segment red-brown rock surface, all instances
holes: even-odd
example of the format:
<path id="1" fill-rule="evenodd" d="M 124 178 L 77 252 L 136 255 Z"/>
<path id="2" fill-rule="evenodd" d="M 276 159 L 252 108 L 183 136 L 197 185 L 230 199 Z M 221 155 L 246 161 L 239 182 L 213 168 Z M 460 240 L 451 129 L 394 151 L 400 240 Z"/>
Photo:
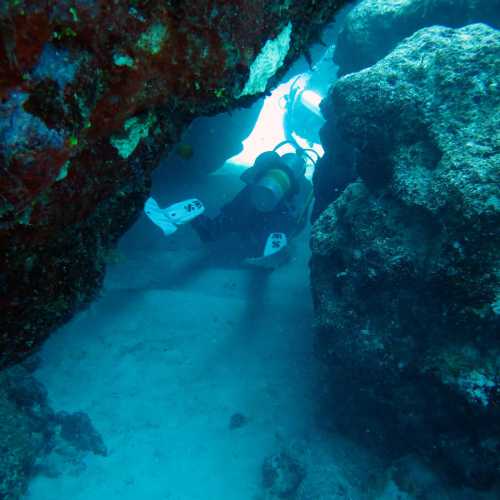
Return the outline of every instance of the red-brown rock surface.
<path id="1" fill-rule="evenodd" d="M 175 142 L 182 130 L 195 116 L 211 114 L 249 103 L 272 85 L 273 80 L 316 39 L 320 30 L 345 0 L 272 1 L 256 0 L 129 1 L 93 0 L 5 0 L 0 9 L 0 368 L 31 352 L 51 331 L 94 297 L 101 283 L 108 251 L 135 219 L 149 190 L 150 174 L 163 150 Z M 269 54 L 263 65 L 262 53 Z"/>

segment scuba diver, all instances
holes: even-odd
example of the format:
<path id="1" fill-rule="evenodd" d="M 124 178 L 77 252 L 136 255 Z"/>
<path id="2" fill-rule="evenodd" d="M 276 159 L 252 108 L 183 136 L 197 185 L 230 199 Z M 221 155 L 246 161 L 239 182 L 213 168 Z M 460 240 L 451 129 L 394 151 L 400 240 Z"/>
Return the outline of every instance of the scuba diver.
<path id="1" fill-rule="evenodd" d="M 203 243 L 215 241 L 231 233 L 237 234 L 243 244 L 244 250 L 244 263 L 254 266 L 272 269 L 284 263 L 288 258 L 288 242 L 306 226 L 308 209 L 312 198 L 312 185 L 305 175 L 307 159 L 315 163 L 309 154 L 317 152 L 300 148 L 296 143 L 287 140 L 280 143 L 271 151 L 267 151 L 259 155 L 252 166 L 241 175 L 241 179 L 246 185 L 231 201 L 222 207 L 219 214 L 214 219 L 204 215 L 204 206 L 199 199 L 189 199 L 162 209 L 152 197 L 146 201 L 144 210 L 149 219 L 163 230 L 164 234 L 169 235 L 176 231 L 178 226 L 190 222 Z M 295 148 L 295 153 L 278 154 L 277 150 L 285 144 L 290 144 Z"/>
<path id="2" fill-rule="evenodd" d="M 311 79 L 310 75 L 304 74 L 298 74 L 291 84 L 287 95 L 282 97 L 282 101 L 281 105 L 285 111 L 283 121 L 284 132 L 286 137 L 295 142 L 298 135 L 301 137 L 310 145 L 316 143 L 320 143 L 319 131 L 324 122 L 320 109 L 320 102 L 322 97 L 318 92 L 318 90 L 314 90 L 309 86 Z"/>

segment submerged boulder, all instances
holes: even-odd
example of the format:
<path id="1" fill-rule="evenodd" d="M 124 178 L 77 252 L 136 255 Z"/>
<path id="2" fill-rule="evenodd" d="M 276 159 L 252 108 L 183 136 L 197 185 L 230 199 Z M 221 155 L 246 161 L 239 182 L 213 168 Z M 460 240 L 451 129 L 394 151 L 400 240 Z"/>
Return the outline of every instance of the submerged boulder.
<path id="1" fill-rule="evenodd" d="M 88 416 L 81 412 L 70 414 L 63 412 L 55 413 L 49 405 L 46 389 L 32 374 L 27 363 L 22 363 L 0 372 L 0 499 L 17 500 L 24 494 L 30 479 L 36 474 L 54 475 L 59 473 L 60 468 L 67 467 L 64 462 L 71 459 L 73 465 L 82 463 L 87 452 L 106 456 L 107 451 L 101 436 L 94 428 Z M 54 465 L 54 457 L 62 457 Z"/>
<path id="2" fill-rule="evenodd" d="M 345 1 L 304 2 L 250 1 L 113 1 L 17 0 L 0 4 L 0 368 L 20 359 L 37 347 L 46 336 L 94 298 L 101 284 L 108 254 L 118 239 L 136 219 L 149 192 L 151 173 L 164 149 L 170 149 L 190 121 L 197 116 L 208 115 L 251 103 L 264 93 L 313 40 Z"/>
<path id="3" fill-rule="evenodd" d="M 499 398 L 500 348 L 499 329 L 500 299 L 499 265 L 500 223 L 500 112 L 500 32 L 478 23 L 456 30 L 436 26 L 420 30 L 371 68 L 344 77 L 337 82 L 324 105 L 336 113 L 335 127 L 352 149 L 352 166 L 360 176 L 322 214 L 313 227 L 311 272 L 318 354 L 322 357 L 331 384 L 334 420 L 345 432 L 397 456 L 412 450 L 433 460 L 457 481 L 478 488 L 489 488 L 498 479 L 500 420 Z"/>
<path id="4" fill-rule="evenodd" d="M 303 465 L 299 459 L 287 450 L 283 450 L 266 458 L 262 465 L 262 482 L 264 489 L 268 491 L 271 498 L 293 498 L 305 476 L 306 476 L 306 471 Z"/>
<path id="5" fill-rule="evenodd" d="M 339 74 L 344 75 L 370 66 L 393 50 L 399 42 L 419 29 L 435 25 L 457 28 L 473 23 L 484 22 L 496 28 L 500 27 L 500 0 L 363 0 L 349 13 L 339 36 L 334 54 L 334 60 L 339 66 Z"/>

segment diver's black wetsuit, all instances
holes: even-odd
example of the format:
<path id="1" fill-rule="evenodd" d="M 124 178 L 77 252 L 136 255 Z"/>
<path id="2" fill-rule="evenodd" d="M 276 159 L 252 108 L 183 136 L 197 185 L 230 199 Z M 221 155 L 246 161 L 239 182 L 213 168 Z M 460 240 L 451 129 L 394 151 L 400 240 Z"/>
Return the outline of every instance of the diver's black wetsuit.
<path id="1" fill-rule="evenodd" d="M 202 241 L 207 242 L 217 240 L 230 233 L 235 233 L 240 237 L 244 245 L 245 257 L 256 257 L 262 255 L 268 236 L 274 232 L 281 232 L 290 237 L 299 232 L 303 227 L 307 218 L 307 210 L 312 188 L 311 183 L 303 177 L 299 182 L 299 189 L 295 194 L 282 200 L 272 212 L 262 212 L 256 209 L 251 199 L 251 186 L 247 186 L 230 202 L 223 206 L 219 214 L 214 219 L 203 215 L 195 219 L 191 223 Z"/>

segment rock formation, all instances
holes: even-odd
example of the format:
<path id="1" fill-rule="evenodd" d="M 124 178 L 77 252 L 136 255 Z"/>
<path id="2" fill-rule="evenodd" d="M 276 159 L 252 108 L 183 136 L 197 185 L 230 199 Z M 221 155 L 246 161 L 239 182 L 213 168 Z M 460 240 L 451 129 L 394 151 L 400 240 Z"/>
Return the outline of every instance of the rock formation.
<path id="1" fill-rule="evenodd" d="M 107 455 L 107 450 L 100 434 L 96 431 L 87 415 L 81 412 L 69 414 L 65 412 L 55 413 L 49 405 L 46 388 L 30 373 L 36 368 L 35 359 L 29 359 L 30 363 L 20 364 L 0 372 L 0 451 L 0 498 L 6 500 L 18 500 L 25 491 L 29 480 L 36 472 L 51 475 L 60 474 L 60 468 L 68 467 L 66 461 L 73 465 L 82 466 L 84 455 L 89 452 L 100 455 Z"/>
<path id="2" fill-rule="evenodd" d="M 213 114 L 240 105 L 248 105 L 261 96 L 314 39 L 344 2 L 340 0 L 275 2 L 263 1 L 158 1 L 114 2 L 107 0 L 66 2 L 62 0 L 2 1 L 0 11 L 0 368 L 20 359 L 33 350 L 54 329 L 93 299 L 100 287 L 109 250 L 136 219 L 149 190 L 151 172 L 163 150 L 171 148 L 189 122 L 196 116 Z"/>
<path id="3" fill-rule="evenodd" d="M 357 71 L 370 66 L 393 50 L 398 43 L 419 29 L 435 25 L 457 28 L 473 23 L 485 22 L 496 28 L 500 27 L 500 0 L 363 0 L 349 13 L 339 36 L 334 55 L 334 60 L 339 66 L 339 74 L 345 74 Z"/>
<path id="4" fill-rule="evenodd" d="M 498 269 L 500 213 L 500 136 L 500 32 L 485 25 L 475 24 L 456 30 L 440 27 L 422 29 L 399 45 L 393 52 L 370 68 L 339 79 L 323 105 L 328 127 L 352 147 L 349 166 L 360 175 L 322 214 L 313 227 L 311 275 L 316 317 L 317 350 L 324 362 L 331 382 L 334 421 L 346 432 L 398 456 L 410 450 L 431 459 L 457 481 L 478 488 L 488 488 L 497 480 L 500 423 L 499 404 L 500 347 L 499 342 L 500 287 Z"/>

